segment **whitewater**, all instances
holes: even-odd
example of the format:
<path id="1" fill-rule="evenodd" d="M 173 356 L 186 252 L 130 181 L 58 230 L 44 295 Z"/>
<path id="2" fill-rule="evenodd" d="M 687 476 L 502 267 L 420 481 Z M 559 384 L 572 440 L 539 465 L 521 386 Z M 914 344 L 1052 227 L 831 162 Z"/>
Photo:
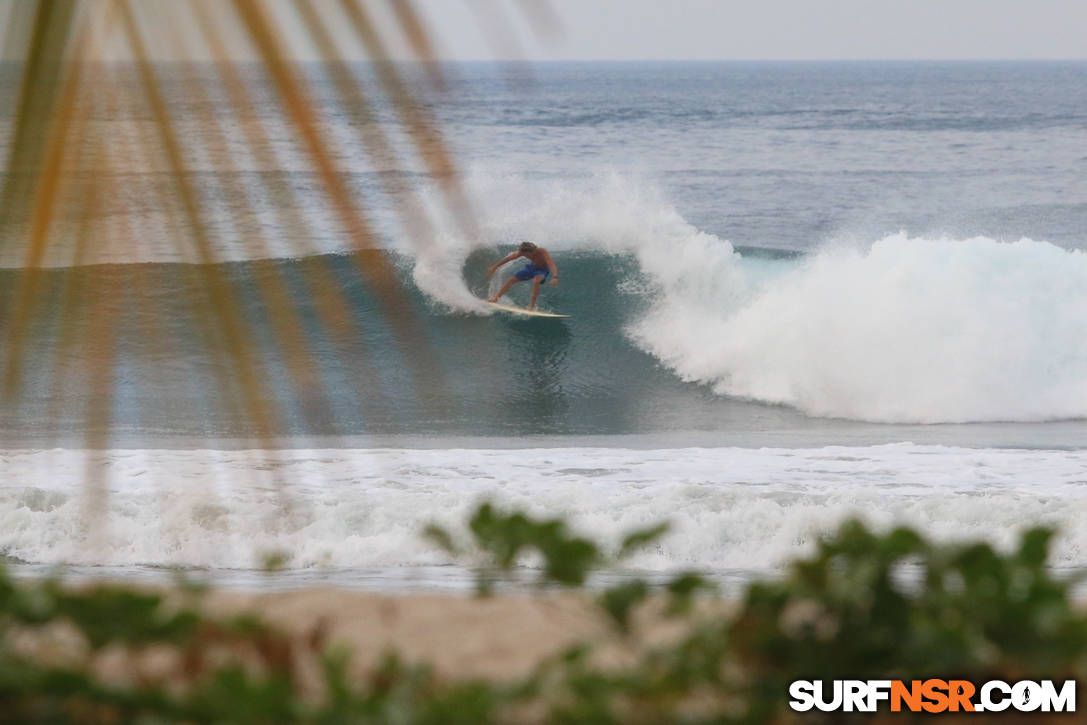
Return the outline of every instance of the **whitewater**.
<path id="1" fill-rule="evenodd" d="M 424 527 L 434 522 L 458 531 L 476 504 L 486 500 L 545 516 L 565 511 L 574 529 L 614 547 L 627 532 L 666 520 L 672 528 L 662 542 L 627 562 L 631 568 L 648 572 L 692 567 L 721 577 L 767 575 L 793 557 L 810 552 L 815 540 L 847 517 L 858 517 L 874 526 L 911 525 L 943 542 L 982 538 L 1006 549 L 1027 526 L 1059 526 L 1053 566 L 1081 570 L 1087 561 L 1087 452 L 971 449 L 899 444 L 880 446 L 795 449 L 708 448 L 382 449 L 237 450 L 4 451 L 0 460 L 0 547 L 11 562 L 86 565 L 146 573 L 173 566 L 209 568 L 230 581 L 231 572 L 260 569 L 267 554 L 287 553 L 287 568 L 313 573 L 382 570 L 389 579 L 417 569 L 450 565 L 449 558 L 420 536 Z M 88 468 L 110 471 L 108 518 L 103 530 L 88 530 L 81 477 Z"/>

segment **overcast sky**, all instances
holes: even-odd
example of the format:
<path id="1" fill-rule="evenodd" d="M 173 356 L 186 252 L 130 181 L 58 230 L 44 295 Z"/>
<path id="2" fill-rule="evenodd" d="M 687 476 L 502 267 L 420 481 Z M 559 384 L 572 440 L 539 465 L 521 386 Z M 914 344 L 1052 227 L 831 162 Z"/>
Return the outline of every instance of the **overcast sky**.
<path id="1" fill-rule="evenodd" d="M 537 43 L 529 33 L 518 33 L 523 54 L 534 59 L 1012 59 L 1087 58 L 1087 0 L 552 0 L 551 4 L 563 21 L 564 35 L 552 43 Z M 505 5 L 520 20 L 516 5 L 490 0 L 422 0 L 417 4 L 426 11 L 442 37 L 445 55 L 458 59 L 504 57 L 512 50 L 485 40 L 475 16 L 465 7 L 470 1 L 483 8 Z"/>
<path id="2" fill-rule="evenodd" d="M 1087 59 L 1087 0 L 550 0 L 550 6 L 563 25 L 560 35 L 541 38 L 542 24 L 530 25 L 525 19 L 546 0 L 414 0 L 438 42 L 440 58 L 452 60 L 509 59 L 560 60 L 811 59 Z M 149 51 L 158 59 L 211 57 L 191 22 L 188 6 L 173 0 L 139 0 L 133 3 Z M 291 0 L 262 0 L 274 14 L 294 56 L 303 60 L 317 57 Z M 218 24 L 234 58 L 247 61 L 255 57 L 227 0 L 203 0 L 217 15 Z M 340 10 L 340 0 L 315 0 L 334 31 L 340 53 L 352 59 L 366 56 Z M 407 54 L 386 0 L 364 0 L 397 58 Z M 103 55 L 123 57 L 129 53 L 115 25 Z M 0 30 L 11 7 L 31 0 L 0 0 Z M 3 47 L 4 57 L 19 57 L 23 48 Z M 178 50 L 178 38 L 184 36 L 187 47 Z"/>

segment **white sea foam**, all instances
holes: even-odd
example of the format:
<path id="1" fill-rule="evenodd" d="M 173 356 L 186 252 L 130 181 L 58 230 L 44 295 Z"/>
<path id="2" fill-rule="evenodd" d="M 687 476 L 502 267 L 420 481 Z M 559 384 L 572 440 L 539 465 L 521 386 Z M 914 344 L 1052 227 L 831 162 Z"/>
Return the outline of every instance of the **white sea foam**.
<path id="1" fill-rule="evenodd" d="M 1087 567 L 1087 451 L 968 449 L 900 444 L 887 446 L 804 449 L 691 448 L 660 450 L 589 448 L 514 450 L 444 450 L 124 451 L 5 451 L 0 456 L 0 552 L 30 562 L 110 565 L 194 565 L 218 568 L 254 568 L 268 551 L 287 551 L 291 568 L 426 566 L 447 561 L 418 536 L 428 522 L 459 526 L 477 501 L 487 498 L 544 515 L 567 515 L 577 529 L 612 543 L 631 530 L 667 518 L 675 528 L 660 545 L 638 555 L 631 564 L 641 568 L 765 571 L 810 548 L 815 537 L 850 516 L 859 516 L 879 526 L 907 523 L 943 540 L 980 537 L 1007 547 L 1021 529 L 1037 523 L 1061 526 L 1053 565 Z M 109 491 L 107 526 L 99 540 L 87 533 L 85 494 L 80 486 L 88 470 L 106 473 Z"/>
<path id="2" fill-rule="evenodd" d="M 693 298 L 663 299 L 633 328 L 634 339 L 684 377 L 713 384 L 718 392 L 774 403 L 786 403 L 813 415 L 890 422 L 1038 421 L 1087 417 L 1087 254 L 1025 239 L 1009 244 L 980 237 L 963 241 L 915 239 L 901 233 L 884 238 L 866 249 L 829 249 L 816 254 L 761 289 L 737 308 L 710 310 Z"/>

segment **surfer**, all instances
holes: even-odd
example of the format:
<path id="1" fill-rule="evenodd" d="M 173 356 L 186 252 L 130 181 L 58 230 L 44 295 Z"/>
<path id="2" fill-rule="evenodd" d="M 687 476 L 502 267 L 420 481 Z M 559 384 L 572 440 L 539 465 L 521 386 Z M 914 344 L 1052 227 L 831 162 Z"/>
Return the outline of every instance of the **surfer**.
<path id="1" fill-rule="evenodd" d="M 495 302 L 507 293 L 512 286 L 518 282 L 532 280 L 533 285 L 529 310 L 535 310 L 539 289 L 543 281 L 550 278 L 550 285 L 558 285 L 557 268 L 547 250 L 532 243 L 525 241 L 520 244 L 516 250 L 489 268 L 488 276 L 493 276 L 500 267 L 518 258 L 523 257 L 527 259 L 528 263 L 507 280 L 499 292 L 487 301 Z"/>

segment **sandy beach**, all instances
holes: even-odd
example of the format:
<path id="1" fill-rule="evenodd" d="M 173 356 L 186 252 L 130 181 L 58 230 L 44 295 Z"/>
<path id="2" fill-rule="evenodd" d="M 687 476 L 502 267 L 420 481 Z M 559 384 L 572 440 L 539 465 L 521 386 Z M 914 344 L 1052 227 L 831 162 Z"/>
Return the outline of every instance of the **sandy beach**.
<path id="1" fill-rule="evenodd" d="M 648 602 L 634 619 L 635 638 L 624 640 L 592 597 L 583 593 L 546 593 L 538 595 L 501 595 L 485 598 L 447 594 L 387 595 L 327 588 L 290 591 L 254 593 L 221 590 L 211 593 L 205 602 L 207 613 L 223 617 L 244 612 L 257 613 L 268 623 L 299 640 L 346 646 L 351 651 L 351 665 L 355 673 L 364 673 L 378 663 L 385 654 L 395 652 L 408 663 L 430 665 L 441 679 L 468 679 L 513 680 L 530 674 L 536 666 L 575 644 L 599 643 L 595 662 L 604 666 L 629 663 L 645 644 L 665 642 L 685 630 L 679 622 L 662 617 L 660 608 Z M 706 609 L 725 609 L 723 601 L 704 602 Z"/>

